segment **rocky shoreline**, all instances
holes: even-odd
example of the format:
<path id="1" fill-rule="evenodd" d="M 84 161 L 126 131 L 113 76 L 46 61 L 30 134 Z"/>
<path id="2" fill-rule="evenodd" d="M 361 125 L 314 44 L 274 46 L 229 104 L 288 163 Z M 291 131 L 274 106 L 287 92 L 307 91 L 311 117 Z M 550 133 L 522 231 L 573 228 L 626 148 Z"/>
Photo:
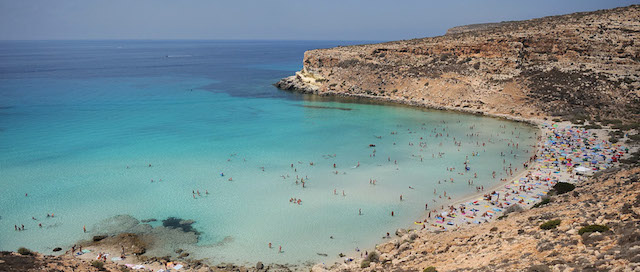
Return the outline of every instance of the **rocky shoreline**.
<path id="1" fill-rule="evenodd" d="M 340 97 L 364 99 L 390 103 L 437 110 L 441 110 L 458 112 L 477 115 L 481 115 L 491 117 L 495 117 L 512 121 L 527 123 L 538 126 L 537 125 L 541 124 L 544 120 L 537 118 L 529 118 L 518 116 L 489 112 L 480 109 L 462 108 L 454 106 L 440 105 L 423 101 L 419 101 L 398 97 L 385 97 L 356 93 L 348 93 L 329 91 L 320 92 L 318 88 L 315 85 L 307 83 L 300 79 L 300 76 L 296 75 L 281 79 L 281 80 L 274 84 L 274 86 L 281 90 L 294 92 L 303 94 L 307 94 L 330 97 Z"/>
<path id="2" fill-rule="evenodd" d="M 640 26 L 634 18 L 640 17 L 640 4 L 621 8 L 548 17 L 524 21 L 499 23 L 487 28 L 471 28 L 467 31 L 435 37 L 382 43 L 311 50 L 304 53 L 303 70 L 275 84 L 281 89 L 323 95 L 357 96 L 440 109 L 454 109 L 463 112 L 493 114 L 527 119 L 532 118 L 557 117 L 567 120 L 610 118 L 633 121 L 640 119 L 640 44 L 634 41 L 640 40 Z"/>

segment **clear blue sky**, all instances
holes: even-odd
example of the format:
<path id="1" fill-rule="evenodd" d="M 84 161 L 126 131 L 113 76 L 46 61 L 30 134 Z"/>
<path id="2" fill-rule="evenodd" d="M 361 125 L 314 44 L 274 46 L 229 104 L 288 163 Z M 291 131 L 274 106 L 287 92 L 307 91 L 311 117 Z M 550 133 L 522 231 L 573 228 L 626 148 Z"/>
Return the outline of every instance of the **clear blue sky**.
<path id="1" fill-rule="evenodd" d="M 0 40 L 13 39 L 266 39 L 311 40 L 394 40 L 441 35 L 450 27 L 467 24 L 511 20 L 520 20 L 552 15 L 617 7 L 640 3 L 640 1 L 620 0 L 459 0 L 398 0 L 392 1 L 370 0 L 213 0 L 0 0 Z"/>

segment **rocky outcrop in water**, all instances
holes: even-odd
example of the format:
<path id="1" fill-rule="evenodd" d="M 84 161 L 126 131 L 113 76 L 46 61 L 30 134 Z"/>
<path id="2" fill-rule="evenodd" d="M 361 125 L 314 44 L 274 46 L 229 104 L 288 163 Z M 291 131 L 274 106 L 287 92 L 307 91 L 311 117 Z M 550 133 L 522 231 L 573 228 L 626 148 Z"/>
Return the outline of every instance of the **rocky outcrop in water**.
<path id="1" fill-rule="evenodd" d="M 614 9 L 549 17 L 525 21 L 499 23 L 490 27 L 468 28 L 444 36 L 383 43 L 312 50 L 305 53 L 303 70 L 277 83 L 278 88 L 322 95 L 360 96 L 439 108 L 525 117 L 563 116 L 569 118 L 583 115 L 632 120 L 640 118 L 640 31 L 640 5 Z"/>

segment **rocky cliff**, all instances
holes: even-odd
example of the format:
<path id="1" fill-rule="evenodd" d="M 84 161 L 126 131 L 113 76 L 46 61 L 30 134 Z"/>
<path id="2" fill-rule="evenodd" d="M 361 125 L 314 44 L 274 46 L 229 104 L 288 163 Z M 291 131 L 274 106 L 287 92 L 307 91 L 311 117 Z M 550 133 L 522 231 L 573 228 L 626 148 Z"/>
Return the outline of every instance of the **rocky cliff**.
<path id="1" fill-rule="evenodd" d="M 461 33 L 473 31 L 478 31 L 485 30 L 496 27 L 503 25 L 501 24 L 506 24 L 509 22 L 500 22 L 498 23 L 489 23 L 475 24 L 459 26 L 454 27 L 447 30 L 446 35 L 460 34 Z"/>
<path id="2" fill-rule="evenodd" d="M 637 120 L 640 114 L 640 21 L 640 5 L 522 21 L 493 24 L 489 27 L 468 27 L 443 36 L 383 43 L 332 48 L 307 51 L 304 56 L 304 68 L 295 75 L 282 80 L 275 85 L 281 89 L 326 95 L 361 96 L 438 108 L 506 115 L 528 118 L 534 117 L 561 116 L 569 119 L 578 116 L 602 117 Z"/>

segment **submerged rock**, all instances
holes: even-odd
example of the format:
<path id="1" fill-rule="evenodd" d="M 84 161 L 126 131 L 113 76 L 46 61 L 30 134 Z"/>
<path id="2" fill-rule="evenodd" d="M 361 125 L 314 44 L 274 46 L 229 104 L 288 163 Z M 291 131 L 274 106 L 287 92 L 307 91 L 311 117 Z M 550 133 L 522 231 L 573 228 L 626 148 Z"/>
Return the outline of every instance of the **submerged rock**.
<path id="1" fill-rule="evenodd" d="M 185 220 L 178 218 L 174 217 L 170 217 L 162 221 L 163 225 L 163 227 L 172 228 L 179 228 L 183 230 L 181 231 L 188 232 L 196 232 L 196 231 L 191 225 L 195 223 L 195 221 L 193 220 Z"/>

